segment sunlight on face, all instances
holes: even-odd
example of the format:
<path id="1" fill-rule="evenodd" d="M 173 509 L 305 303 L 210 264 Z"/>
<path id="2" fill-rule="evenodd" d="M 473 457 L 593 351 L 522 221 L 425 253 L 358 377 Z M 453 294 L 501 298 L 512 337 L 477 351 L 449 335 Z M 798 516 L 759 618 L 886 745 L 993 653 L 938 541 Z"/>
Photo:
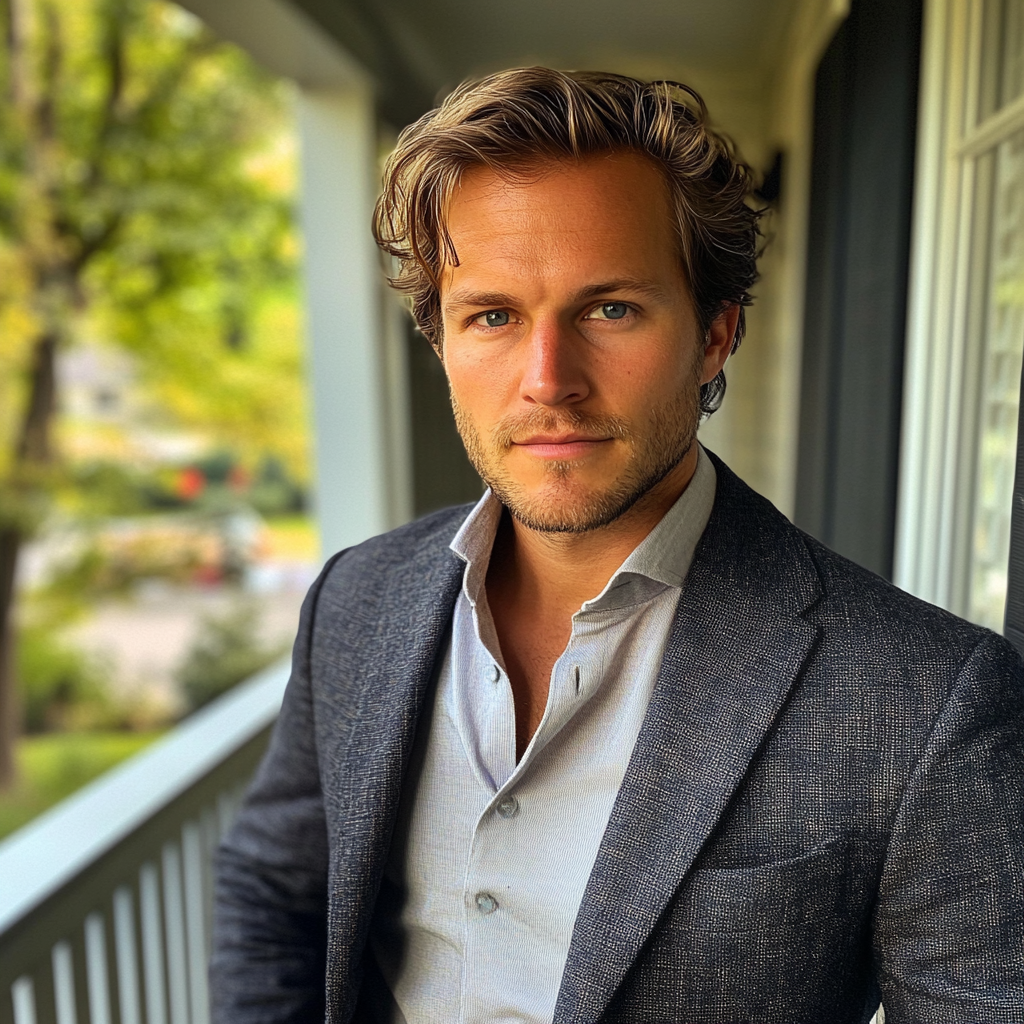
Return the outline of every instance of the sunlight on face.
<path id="1" fill-rule="evenodd" d="M 547 163 L 512 179 L 482 168 L 468 172 L 449 209 L 448 226 L 460 263 L 445 270 L 441 292 L 444 332 L 443 354 L 458 428 L 474 467 L 521 524 L 542 531 L 580 532 L 608 524 L 624 514 L 676 469 L 692 446 L 699 421 L 699 389 L 704 371 L 704 347 L 679 258 L 666 186 L 658 171 L 644 158 L 631 154 L 608 154 L 577 163 Z"/>

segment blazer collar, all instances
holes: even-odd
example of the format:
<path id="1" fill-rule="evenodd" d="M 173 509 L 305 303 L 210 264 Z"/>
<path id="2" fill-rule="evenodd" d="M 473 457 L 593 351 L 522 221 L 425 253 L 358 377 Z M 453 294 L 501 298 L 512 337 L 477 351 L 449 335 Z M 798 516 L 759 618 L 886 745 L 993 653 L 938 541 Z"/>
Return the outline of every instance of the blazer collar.
<path id="1" fill-rule="evenodd" d="M 718 485 L 715 506 L 685 584 L 655 689 L 579 910 L 554 1015 L 555 1024 L 596 1021 L 602 1013 L 744 777 L 814 644 L 818 629 L 800 617 L 821 596 L 820 578 L 800 534 L 767 502 L 744 485 L 716 458 Z"/>

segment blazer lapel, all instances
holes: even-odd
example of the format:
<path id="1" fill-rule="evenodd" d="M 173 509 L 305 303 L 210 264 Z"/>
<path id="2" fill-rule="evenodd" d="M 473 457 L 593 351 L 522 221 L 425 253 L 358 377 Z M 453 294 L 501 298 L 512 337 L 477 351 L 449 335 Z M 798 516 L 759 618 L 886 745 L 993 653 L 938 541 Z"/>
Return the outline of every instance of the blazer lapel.
<path id="1" fill-rule="evenodd" d="M 717 460 L 718 486 L 715 508 L 687 579 L 652 699 L 598 853 L 577 918 L 554 1016 L 555 1024 L 595 1021 L 599 1018 L 744 777 L 815 642 L 818 630 L 799 616 L 821 594 L 817 573 L 798 534 L 767 502 L 752 493 Z"/>
<path id="2" fill-rule="evenodd" d="M 346 1020 L 353 1009 L 362 973 L 362 956 L 385 864 L 419 715 L 447 634 L 464 566 L 446 546 L 454 530 L 417 551 L 411 558 L 378 568 L 372 575 L 384 581 L 381 596 L 373 605 L 373 633 L 353 639 L 347 658 L 335 670 L 362 683 L 334 724 L 339 726 L 329 773 L 333 783 L 325 789 L 334 866 L 330 882 L 329 934 L 331 939 L 327 977 L 328 1020 Z"/>

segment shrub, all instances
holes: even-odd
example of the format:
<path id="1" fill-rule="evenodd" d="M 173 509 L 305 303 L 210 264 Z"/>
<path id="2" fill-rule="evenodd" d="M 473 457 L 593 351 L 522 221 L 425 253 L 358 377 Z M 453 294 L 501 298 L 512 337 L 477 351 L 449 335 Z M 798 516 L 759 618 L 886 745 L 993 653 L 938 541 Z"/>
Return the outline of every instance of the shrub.
<path id="1" fill-rule="evenodd" d="M 16 654 L 16 669 L 23 705 L 24 728 L 28 733 L 96 727 L 110 724 L 116 716 L 105 686 L 105 671 L 100 662 L 63 639 L 54 630 L 39 626 L 23 628 L 19 633 Z"/>
<path id="2" fill-rule="evenodd" d="M 254 602 L 242 600 L 224 613 L 203 617 L 197 635 L 176 674 L 190 710 L 196 710 L 271 663 L 285 651 L 286 644 L 266 645 L 258 638 L 260 619 L 258 606 Z"/>

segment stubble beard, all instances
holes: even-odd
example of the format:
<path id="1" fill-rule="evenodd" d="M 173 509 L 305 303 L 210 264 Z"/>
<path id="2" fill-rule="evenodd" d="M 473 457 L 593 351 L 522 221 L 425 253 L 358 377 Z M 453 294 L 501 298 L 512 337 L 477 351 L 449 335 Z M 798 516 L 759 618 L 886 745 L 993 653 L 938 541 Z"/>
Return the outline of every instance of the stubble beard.
<path id="1" fill-rule="evenodd" d="M 492 429 L 486 443 L 452 392 L 451 399 L 457 427 L 472 465 L 504 507 L 520 524 L 535 531 L 555 533 L 583 533 L 611 524 L 625 514 L 670 473 L 688 453 L 695 442 L 700 419 L 700 376 L 703 354 L 700 350 L 687 386 L 668 404 L 654 409 L 641 430 L 617 416 L 592 416 L 574 409 L 554 410 L 540 407 L 520 416 L 505 417 Z M 590 436 L 609 437 L 628 446 L 630 453 L 625 470 L 604 489 L 588 489 L 576 484 L 573 478 L 580 465 L 576 460 L 548 462 L 544 467 L 546 484 L 532 495 L 508 470 L 506 460 L 515 439 L 538 433 L 554 433 L 580 430 Z"/>

